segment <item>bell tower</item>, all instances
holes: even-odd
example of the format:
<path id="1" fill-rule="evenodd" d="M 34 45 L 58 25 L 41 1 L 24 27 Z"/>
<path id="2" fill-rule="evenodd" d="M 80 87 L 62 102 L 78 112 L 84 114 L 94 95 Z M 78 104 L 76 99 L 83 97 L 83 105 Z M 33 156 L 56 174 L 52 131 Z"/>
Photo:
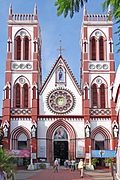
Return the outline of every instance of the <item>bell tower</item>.
<path id="1" fill-rule="evenodd" d="M 12 10 L 12 4 L 9 8 L 8 29 L 7 54 L 6 65 L 4 94 L 3 103 L 2 116 L 2 120 L 4 135 L 4 146 L 9 149 L 10 147 L 12 150 L 12 146 L 9 141 L 10 139 L 10 134 L 14 128 L 20 125 L 21 127 L 26 126 L 28 121 L 30 122 L 27 128 L 30 133 L 31 129 L 32 123 L 37 123 L 37 115 L 39 114 L 38 99 L 39 99 L 38 94 L 38 90 L 40 89 L 42 82 L 41 59 L 41 37 L 40 30 L 37 13 L 37 6 L 35 3 L 33 14 L 14 14 Z M 37 144 L 32 138 L 33 144 Z M 36 148 L 36 146 L 33 147 Z M 33 151 L 34 153 L 34 148 Z"/>
<path id="2" fill-rule="evenodd" d="M 115 74 L 115 66 L 113 49 L 112 28 L 112 17 L 108 18 L 110 10 L 108 10 L 108 14 L 104 15 L 98 14 L 88 14 L 85 5 L 84 8 L 84 12 L 81 33 L 81 80 L 80 84 L 83 91 L 83 111 L 85 127 L 88 123 L 91 131 L 90 137 L 85 137 L 85 151 L 88 153 L 92 147 L 93 150 L 97 147 L 95 139 L 96 138 L 100 139 L 100 134 L 104 140 L 105 136 L 102 131 L 105 127 L 105 133 L 109 133 L 109 146 L 107 141 L 99 148 L 106 149 L 115 149 L 116 143 L 116 139 L 113 134 L 113 130 L 112 126 L 114 121 L 117 123 L 116 119 L 115 106 L 113 102 L 111 94 L 112 94 L 112 88 L 114 80 Z M 96 131 L 93 133 L 93 129 Z"/>

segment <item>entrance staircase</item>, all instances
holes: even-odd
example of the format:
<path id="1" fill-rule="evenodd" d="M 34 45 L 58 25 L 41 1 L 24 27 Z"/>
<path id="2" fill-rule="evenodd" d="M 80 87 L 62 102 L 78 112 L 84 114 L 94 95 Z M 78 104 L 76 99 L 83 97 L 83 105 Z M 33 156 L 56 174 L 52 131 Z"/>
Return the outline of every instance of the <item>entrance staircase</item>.
<path id="1" fill-rule="evenodd" d="M 110 170 L 105 170 L 107 169 L 103 170 L 99 170 L 89 171 L 85 171 L 85 174 L 89 175 L 93 180 L 117 180 L 115 176 L 114 179 L 111 174 Z"/>

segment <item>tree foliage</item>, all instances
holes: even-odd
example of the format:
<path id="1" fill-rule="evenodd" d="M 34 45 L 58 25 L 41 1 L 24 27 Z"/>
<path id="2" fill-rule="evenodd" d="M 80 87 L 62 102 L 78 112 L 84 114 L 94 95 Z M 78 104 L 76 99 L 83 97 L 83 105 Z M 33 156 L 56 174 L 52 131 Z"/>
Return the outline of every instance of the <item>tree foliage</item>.
<path id="1" fill-rule="evenodd" d="M 13 164 L 13 157 L 10 155 L 6 153 L 5 152 L 2 148 L 1 146 L 0 148 L 0 170 L 3 171 L 5 171 L 8 175 L 11 171 L 11 169 L 12 171 L 14 167 Z"/>
<path id="2" fill-rule="evenodd" d="M 64 18 L 65 17 L 69 14 L 67 13 L 70 13 L 70 17 L 72 18 L 75 12 L 79 12 L 81 6 L 82 8 L 84 4 L 84 2 L 87 2 L 87 0 L 56 0 L 55 5 L 56 7 L 57 5 L 57 14 L 58 16 L 62 14 L 64 14 Z"/>
<path id="3" fill-rule="evenodd" d="M 109 5 L 111 5 L 111 9 L 110 14 L 111 15 L 113 16 L 115 20 L 115 24 L 119 25 L 118 26 L 118 30 L 115 32 L 118 36 L 119 42 L 116 44 L 120 46 L 120 4 L 120 0 L 106 0 L 103 4 L 103 9 L 105 9 L 109 7 Z M 118 48 L 118 52 L 120 52 L 120 47 Z"/>
<path id="4" fill-rule="evenodd" d="M 57 5 L 57 14 L 58 16 L 62 14 L 63 14 L 65 18 L 70 12 L 70 16 L 71 18 L 73 17 L 75 12 L 79 12 L 81 6 L 82 8 L 84 4 L 84 3 L 88 1 L 89 0 L 56 0 L 55 5 L 56 7 Z M 117 44 L 118 45 L 120 46 L 120 0 L 105 0 L 103 4 L 103 8 L 104 10 L 108 8 L 109 6 L 110 5 L 111 5 L 111 9 L 112 7 L 110 14 L 111 12 L 111 15 L 115 18 L 115 22 L 118 26 L 118 31 L 117 29 L 116 33 L 118 36 L 119 40 Z M 118 52 L 120 52 L 120 48 L 118 48 Z"/>

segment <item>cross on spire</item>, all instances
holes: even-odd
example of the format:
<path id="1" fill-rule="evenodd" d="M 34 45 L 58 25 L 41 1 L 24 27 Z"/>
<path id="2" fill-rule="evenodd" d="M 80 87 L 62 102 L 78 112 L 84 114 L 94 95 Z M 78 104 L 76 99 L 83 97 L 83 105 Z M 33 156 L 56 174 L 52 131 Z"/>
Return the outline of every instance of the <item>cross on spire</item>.
<path id="1" fill-rule="evenodd" d="M 64 47 L 63 49 L 61 45 L 62 42 L 60 38 L 59 44 L 60 42 L 60 46 L 57 50 L 59 51 L 60 55 L 62 55 L 62 51 L 64 51 Z"/>

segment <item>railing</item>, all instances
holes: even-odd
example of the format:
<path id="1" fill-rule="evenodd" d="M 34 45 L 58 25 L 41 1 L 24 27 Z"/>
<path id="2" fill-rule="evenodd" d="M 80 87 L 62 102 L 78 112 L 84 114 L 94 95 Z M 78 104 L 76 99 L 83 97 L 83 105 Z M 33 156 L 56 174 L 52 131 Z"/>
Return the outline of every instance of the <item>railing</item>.
<path id="1" fill-rule="evenodd" d="M 100 108 L 91 108 L 90 111 L 90 115 L 110 115 L 111 111 L 110 108 L 98 109 Z"/>
<path id="2" fill-rule="evenodd" d="M 12 16 L 12 20 L 17 21 L 33 21 L 34 19 L 34 15 L 32 14 L 13 14 Z"/>
<path id="3" fill-rule="evenodd" d="M 108 20 L 108 15 L 102 14 L 91 14 L 87 15 L 87 21 L 108 21 L 109 19 Z"/>
<path id="4" fill-rule="evenodd" d="M 28 109 L 24 108 L 25 109 L 20 108 L 12 108 L 11 110 L 11 114 L 14 115 L 28 115 L 32 113 L 32 109 L 30 108 L 26 108 Z"/>

